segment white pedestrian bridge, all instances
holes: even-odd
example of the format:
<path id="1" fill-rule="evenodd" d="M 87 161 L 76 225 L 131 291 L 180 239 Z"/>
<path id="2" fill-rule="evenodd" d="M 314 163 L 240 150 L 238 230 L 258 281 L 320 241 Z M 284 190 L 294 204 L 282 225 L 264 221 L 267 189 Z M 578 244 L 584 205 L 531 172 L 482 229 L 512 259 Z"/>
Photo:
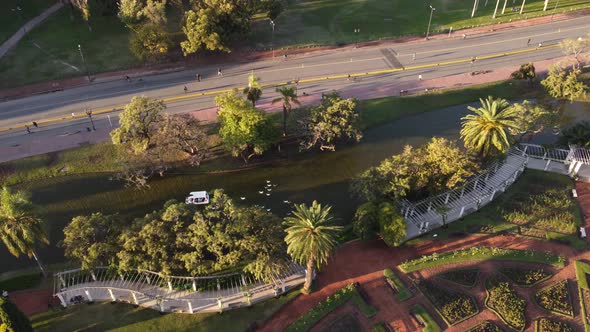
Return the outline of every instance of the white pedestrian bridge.
<path id="1" fill-rule="evenodd" d="M 111 268 L 101 267 L 90 270 L 75 269 L 54 274 L 54 296 L 58 297 L 63 307 L 77 303 L 99 301 L 125 302 L 165 312 L 199 313 L 206 312 L 221 312 L 236 308 L 245 307 L 264 300 L 281 295 L 289 290 L 302 284 L 305 278 L 305 271 L 299 264 L 291 263 L 283 272 L 274 276 L 272 282 L 268 283 L 257 280 L 250 275 L 242 272 L 205 276 L 188 277 L 168 276 L 155 272 L 139 270 L 124 272 Z"/>
<path id="2" fill-rule="evenodd" d="M 160 273 L 140 270 L 124 272 L 104 267 L 91 270 L 75 269 L 54 274 L 54 296 L 58 297 L 63 306 L 88 301 L 110 301 L 125 302 L 165 312 L 195 313 L 200 312 L 218 312 L 246 306 L 275 297 L 302 284 L 305 278 L 305 268 L 292 262 L 283 273 L 275 275 L 269 283 L 262 282 L 243 272 L 216 275 L 187 277 L 175 276 L 166 276 Z M 486 169 L 459 188 L 416 202 L 402 201 L 399 207 L 407 222 L 407 236 L 409 240 L 439 227 L 443 226 L 443 216 L 446 223 L 453 222 L 481 208 L 502 193 L 528 168 L 560 173 L 584 180 L 590 180 L 590 151 L 573 147 L 566 149 L 548 149 L 542 146 L 529 144 L 521 144 L 511 148 L 506 157 L 489 165 Z"/>

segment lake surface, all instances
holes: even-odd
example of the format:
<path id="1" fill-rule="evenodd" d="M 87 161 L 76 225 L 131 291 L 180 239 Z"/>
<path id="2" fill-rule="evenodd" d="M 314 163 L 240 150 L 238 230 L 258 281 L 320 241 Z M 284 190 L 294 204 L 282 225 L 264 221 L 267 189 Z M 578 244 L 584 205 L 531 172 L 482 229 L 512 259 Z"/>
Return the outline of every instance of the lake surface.
<path id="1" fill-rule="evenodd" d="M 107 214 L 118 213 L 132 218 L 160 208 L 165 201 L 172 198 L 183 200 L 190 191 L 209 190 L 222 187 L 237 203 L 261 205 L 282 217 L 290 211 L 293 203 L 310 203 L 314 200 L 332 205 L 334 214 L 344 222 L 350 220 L 359 202 L 352 198 L 349 191 L 350 179 L 363 170 L 398 152 L 406 145 L 418 146 L 436 136 L 457 140 L 459 136 L 460 118 L 468 113 L 465 104 L 406 117 L 397 121 L 365 131 L 363 140 L 357 144 L 340 148 L 336 152 L 290 153 L 288 160 L 276 162 L 268 166 L 228 173 L 171 175 L 151 181 L 149 189 L 139 190 L 124 187 L 119 181 L 111 180 L 110 176 L 102 174 L 53 178 L 27 185 L 33 196 L 34 202 L 43 208 L 44 218 L 49 225 L 51 245 L 39 251 L 44 263 L 55 263 L 64 261 L 63 252 L 56 244 L 63 239 L 63 228 L 74 216 L 100 211 Z M 34 262 L 25 258 L 16 260 L 3 247 L 0 251 L 0 272 L 18 268 L 33 266 Z M 577 120 L 590 118 L 584 113 L 590 114 L 590 104 L 571 106 Z M 554 140 L 556 136 L 549 134 L 539 138 L 544 142 Z M 272 185 L 270 192 L 266 190 L 267 180 Z"/>

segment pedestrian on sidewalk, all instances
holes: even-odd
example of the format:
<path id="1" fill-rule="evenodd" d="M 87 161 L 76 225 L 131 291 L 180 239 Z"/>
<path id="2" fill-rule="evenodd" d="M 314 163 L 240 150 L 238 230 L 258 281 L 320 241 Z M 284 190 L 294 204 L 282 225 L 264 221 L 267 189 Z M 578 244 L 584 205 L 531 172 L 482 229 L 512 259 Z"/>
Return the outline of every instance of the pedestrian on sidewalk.
<path id="1" fill-rule="evenodd" d="M 201 82 L 201 75 L 198 73 L 197 72 L 196 77 L 197 81 L 200 82 Z"/>
<path id="2" fill-rule="evenodd" d="M 350 81 L 351 77 L 350 73 L 349 75 L 348 73 L 347 80 Z"/>
<path id="3" fill-rule="evenodd" d="M 462 34 L 462 39 L 466 39 L 466 34 Z"/>
<path id="4" fill-rule="evenodd" d="M 184 93 L 187 93 L 188 91 L 188 90 L 187 86 L 184 86 Z"/>
<path id="5" fill-rule="evenodd" d="M 32 134 L 31 133 L 30 129 L 28 125 L 25 125 L 26 130 L 28 134 Z"/>
<path id="6" fill-rule="evenodd" d="M 32 123 L 35 128 L 38 128 L 38 124 L 34 121 Z"/>
<path id="7" fill-rule="evenodd" d="M 420 73 L 418 76 L 419 81 L 422 81 L 422 76 Z"/>
<path id="8" fill-rule="evenodd" d="M 219 76 L 223 76 L 223 74 L 221 68 L 218 68 L 217 76 L 218 75 Z"/>
<path id="9" fill-rule="evenodd" d="M 542 47 L 542 43 L 541 41 L 538 45 L 539 48 Z"/>
<path id="10" fill-rule="evenodd" d="M 530 46 L 531 38 L 528 38 L 527 43 L 527 47 Z"/>

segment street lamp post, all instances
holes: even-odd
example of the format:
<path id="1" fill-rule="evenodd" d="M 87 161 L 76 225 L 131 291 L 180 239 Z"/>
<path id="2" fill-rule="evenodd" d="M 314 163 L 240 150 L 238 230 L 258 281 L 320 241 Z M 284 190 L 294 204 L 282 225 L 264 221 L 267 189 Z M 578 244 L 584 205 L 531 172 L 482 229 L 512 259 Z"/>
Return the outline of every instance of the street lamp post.
<path id="1" fill-rule="evenodd" d="M 78 48 L 84 65 L 86 73 L 89 82 L 90 84 L 91 80 L 88 69 L 85 59 L 84 55 L 83 54 L 82 49 L 80 44 L 78 44 Z"/>
<path id="2" fill-rule="evenodd" d="M 559 3 L 559 0 L 557 0 L 557 1 L 553 10 L 553 12 L 551 16 L 551 23 L 553 20 L 553 18 L 557 7 Z"/>
<path id="3" fill-rule="evenodd" d="M 93 120 L 92 115 L 92 111 L 88 110 L 86 110 L 86 114 L 89 118 L 92 126 L 92 128 L 95 132 L 96 130 Z"/>
<path id="4" fill-rule="evenodd" d="M 23 33 L 26 34 L 26 25 L 23 17 L 21 13 L 22 9 L 20 6 L 16 6 L 18 7 L 11 9 L 11 11 L 15 12 L 19 17 L 20 20 L 23 25 Z"/>
<path id="5" fill-rule="evenodd" d="M 426 37 L 427 41 L 429 37 L 429 34 L 433 13 L 436 9 L 431 5 L 430 6 L 431 11 L 430 16 L 428 26 Z"/>
<path id="6" fill-rule="evenodd" d="M 271 44 L 271 48 L 272 50 L 273 60 L 275 57 L 274 40 L 275 24 L 273 20 L 270 20 L 270 23 L 272 27 Z"/>
<path id="7" fill-rule="evenodd" d="M 355 28 L 354 31 L 356 37 L 355 42 L 355 48 L 359 47 L 358 46 L 358 41 L 359 39 L 358 34 L 360 33 L 360 29 L 359 28 Z"/>

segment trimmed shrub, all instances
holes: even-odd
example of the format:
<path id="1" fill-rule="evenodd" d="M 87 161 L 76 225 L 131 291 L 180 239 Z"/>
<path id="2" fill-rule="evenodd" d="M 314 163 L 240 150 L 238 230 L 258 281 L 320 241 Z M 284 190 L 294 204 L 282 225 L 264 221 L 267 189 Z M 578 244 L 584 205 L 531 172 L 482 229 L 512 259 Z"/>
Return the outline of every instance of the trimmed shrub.
<path id="1" fill-rule="evenodd" d="M 479 273 L 479 269 L 475 268 L 476 269 L 456 269 L 441 273 L 436 275 L 436 277 L 467 287 L 473 287 L 477 280 Z"/>
<path id="2" fill-rule="evenodd" d="M 535 331 L 538 332 L 574 332 L 574 330 L 571 326 L 564 322 L 558 320 L 545 318 L 539 318 L 535 323 Z"/>
<path id="3" fill-rule="evenodd" d="M 509 283 L 501 281 L 494 277 L 490 277 L 486 282 L 486 295 L 485 305 L 491 310 L 510 327 L 518 331 L 523 331 L 526 325 L 525 309 L 526 305 L 526 301 L 518 296 L 514 290 L 510 287 Z"/>
<path id="4" fill-rule="evenodd" d="M 465 332 L 502 332 L 502 330 L 497 326 L 489 321 L 486 320 L 466 330 Z"/>
<path id="5" fill-rule="evenodd" d="M 574 316 L 572 300 L 568 285 L 567 280 L 561 280 L 537 292 L 535 296 L 535 301 L 543 308 L 548 311 L 574 318 Z"/>
<path id="6" fill-rule="evenodd" d="M 525 287 L 530 287 L 546 280 L 550 278 L 552 275 L 548 270 L 541 268 L 536 269 L 518 268 L 500 268 L 499 271 L 505 276 L 517 285 Z"/>
<path id="7" fill-rule="evenodd" d="M 456 324 L 478 313 L 478 308 L 474 301 L 468 296 L 464 294 L 449 291 L 426 280 L 421 280 L 418 286 L 425 295 L 432 303 L 448 325 L 452 325 Z"/>

